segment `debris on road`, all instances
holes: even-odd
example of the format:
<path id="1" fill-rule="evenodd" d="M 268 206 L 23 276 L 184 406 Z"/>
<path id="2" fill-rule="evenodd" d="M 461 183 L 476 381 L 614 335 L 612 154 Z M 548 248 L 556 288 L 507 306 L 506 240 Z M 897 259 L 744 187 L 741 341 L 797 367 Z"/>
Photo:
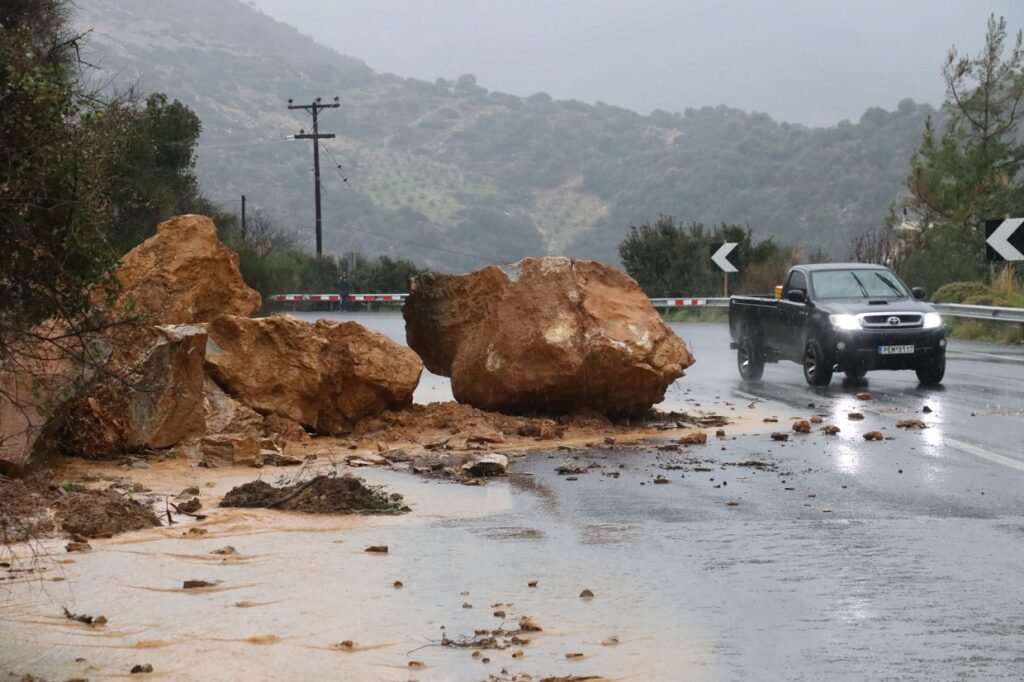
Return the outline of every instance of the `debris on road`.
<path id="1" fill-rule="evenodd" d="M 793 431 L 799 433 L 810 433 L 811 429 L 811 423 L 806 420 L 798 420 L 793 423 L 792 428 Z"/>
<path id="2" fill-rule="evenodd" d="M 870 431 L 863 434 L 863 438 L 868 441 L 881 441 L 884 437 L 882 433 L 878 431 Z"/>
<path id="3" fill-rule="evenodd" d="M 789 440 L 789 434 L 782 432 L 772 432 L 771 435 L 771 439 L 775 441 L 780 441 L 784 442 Z"/>
<path id="4" fill-rule="evenodd" d="M 896 423 L 896 427 L 910 429 L 922 429 L 927 428 L 927 424 L 921 420 L 917 419 L 908 419 L 904 420 L 898 420 Z"/>
<path id="5" fill-rule="evenodd" d="M 343 514 L 350 513 L 395 514 L 409 510 L 401 502 L 401 496 L 394 500 L 377 487 L 368 486 L 360 479 L 352 475 L 332 476 L 320 474 L 308 480 L 281 487 L 275 487 L 259 479 L 233 488 L 224 497 L 219 506 L 277 509 L 318 514 Z"/>

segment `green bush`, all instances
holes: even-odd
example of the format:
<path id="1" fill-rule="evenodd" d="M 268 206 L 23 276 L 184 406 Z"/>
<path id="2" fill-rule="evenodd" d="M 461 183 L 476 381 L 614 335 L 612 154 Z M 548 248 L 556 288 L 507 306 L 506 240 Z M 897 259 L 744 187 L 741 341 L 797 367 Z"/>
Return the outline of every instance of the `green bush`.
<path id="1" fill-rule="evenodd" d="M 970 298 L 997 295 L 991 288 L 980 282 L 969 281 L 965 282 L 951 282 L 940 287 L 935 291 L 932 297 L 932 301 L 938 303 L 946 303 L 961 304 L 966 302 Z"/>

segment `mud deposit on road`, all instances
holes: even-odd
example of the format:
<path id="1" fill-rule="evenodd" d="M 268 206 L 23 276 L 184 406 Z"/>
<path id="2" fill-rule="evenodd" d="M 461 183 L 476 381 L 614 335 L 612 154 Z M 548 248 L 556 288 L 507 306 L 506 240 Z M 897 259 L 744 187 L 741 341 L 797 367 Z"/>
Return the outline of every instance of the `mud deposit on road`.
<path id="1" fill-rule="evenodd" d="M 634 676 L 641 670 L 655 676 L 692 667 L 698 628 L 687 628 L 687 646 L 673 644 L 681 623 L 673 625 L 672 634 L 651 634 L 649 624 L 624 618 L 620 605 L 636 598 L 632 585 L 590 587 L 555 553 L 542 561 L 554 534 L 548 529 L 516 535 L 503 532 L 505 514 L 537 514 L 546 502 L 532 487 L 532 475 L 516 475 L 481 486 L 464 486 L 382 469 L 360 470 L 370 485 L 407 496 L 414 510 L 403 516 L 308 515 L 281 510 L 216 507 L 221 496 L 244 481 L 246 471 L 190 469 L 170 461 L 137 473 L 154 493 L 171 495 L 187 485 L 199 488 L 204 520 L 175 516 L 181 523 L 92 542 L 92 552 L 67 554 L 56 540 L 35 546 L 38 556 L 21 558 L 36 569 L 16 582 L 0 583 L 0 636 L 5 640 L 2 671 L 54 679 L 123 676 L 135 665 L 150 665 L 164 679 L 341 679 L 360 680 L 543 679 L 550 676 Z M 62 610 L 106 618 L 102 625 L 90 625 L 66 618 Z M 596 597 L 580 599 L 581 590 L 593 588 Z M 366 551 L 372 546 L 388 546 L 388 553 Z M 528 561 L 517 558 L 523 548 L 532 552 Z"/>

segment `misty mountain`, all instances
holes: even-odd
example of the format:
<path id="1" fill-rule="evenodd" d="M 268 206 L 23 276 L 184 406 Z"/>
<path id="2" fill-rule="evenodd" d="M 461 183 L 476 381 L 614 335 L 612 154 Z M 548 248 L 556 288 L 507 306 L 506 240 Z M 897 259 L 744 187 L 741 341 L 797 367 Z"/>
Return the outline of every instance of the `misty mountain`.
<path id="1" fill-rule="evenodd" d="M 462 269 L 544 253 L 562 253 L 617 262 L 617 246 L 631 226 L 667 213 L 680 220 L 747 224 L 759 239 L 766 236 L 843 256 L 850 237 L 879 225 L 901 186 L 931 107 L 904 99 L 894 111 L 871 108 L 857 120 L 821 129 L 779 122 L 764 114 L 719 107 L 643 115 L 606 104 L 555 100 L 541 92 L 526 98 L 484 90 L 471 75 L 433 83 L 378 73 L 361 61 L 335 52 L 237 0 L 135 0 L 87 0 L 81 3 L 77 25 L 91 29 L 86 56 L 116 88 L 137 80 L 144 91 L 161 91 L 191 106 L 204 122 L 197 169 L 206 195 L 230 209 L 244 193 L 252 205 L 312 240 L 312 143 L 283 139 L 311 125 L 305 113 L 286 110 L 289 97 L 300 103 L 339 95 L 342 105 L 321 115 L 321 130 L 338 136 L 322 143 L 325 251 L 338 253 L 351 249 L 411 258 L 437 268 Z"/>

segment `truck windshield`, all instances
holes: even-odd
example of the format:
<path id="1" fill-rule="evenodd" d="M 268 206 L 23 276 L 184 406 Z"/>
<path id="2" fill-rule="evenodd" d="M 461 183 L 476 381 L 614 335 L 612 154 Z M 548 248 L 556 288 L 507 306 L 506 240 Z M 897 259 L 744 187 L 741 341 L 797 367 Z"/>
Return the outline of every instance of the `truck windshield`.
<path id="1" fill-rule="evenodd" d="M 904 298 L 910 296 L 902 284 L 889 270 L 871 269 L 851 269 L 847 270 L 825 270 L 811 273 L 811 278 L 815 298 L 820 300 L 845 299 L 883 298 L 885 299 Z"/>

